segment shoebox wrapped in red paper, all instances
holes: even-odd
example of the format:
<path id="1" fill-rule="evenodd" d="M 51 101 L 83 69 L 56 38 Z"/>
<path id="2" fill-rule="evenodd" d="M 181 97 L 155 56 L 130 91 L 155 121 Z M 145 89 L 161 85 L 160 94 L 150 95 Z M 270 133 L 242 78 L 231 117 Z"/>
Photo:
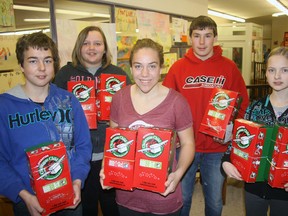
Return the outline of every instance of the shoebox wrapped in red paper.
<path id="1" fill-rule="evenodd" d="M 48 215 L 52 213 L 70 206 L 73 206 L 74 194 L 71 177 L 68 159 L 65 146 L 63 142 L 57 142 L 53 143 L 47 143 L 25 150 L 28 158 L 30 171 L 31 184 L 33 189 L 42 208 L 44 208 L 44 213 L 41 215 Z"/>
<path id="2" fill-rule="evenodd" d="M 233 122 L 238 112 L 241 102 L 241 98 L 238 92 L 231 91 L 219 88 L 215 88 L 212 92 L 210 101 L 207 107 L 200 126 L 199 131 L 208 135 L 215 137 L 219 139 L 224 143 L 226 143 L 232 139 Z"/>
<path id="3" fill-rule="evenodd" d="M 123 128 L 110 128 L 110 127 L 106 129 L 106 139 L 104 153 L 104 170 L 105 178 L 103 184 L 106 186 L 111 186 L 117 188 L 128 190 L 133 190 L 133 179 L 135 156 L 137 130 L 131 130 Z"/>
<path id="4" fill-rule="evenodd" d="M 284 186 L 288 181 L 288 127 L 282 126 L 278 126 L 278 133 L 276 137 L 274 149 L 272 156 L 271 164 L 268 182 L 270 186 L 278 188 L 284 188 Z"/>
<path id="5" fill-rule="evenodd" d="M 103 121 L 108 121 L 110 118 L 110 109 L 112 98 L 112 97 L 117 91 L 126 86 L 126 76 L 122 75 L 108 74 L 101 74 L 98 79 L 97 88 L 96 102 L 98 114 L 98 120 Z"/>
<path id="6" fill-rule="evenodd" d="M 141 128 L 141 126 L 138 130 L 136 152 L 135 160 L 134 181 L 134 187 L 141 189 L 162 193 L 166 188 L 164 184 L 167 179 L 168 175 L 172 170 L 172 166 L 174 157 L 175 141 L 176 137 L 174 131 L 166 129 L 154 128 Z"/>
<path id="7" fill-rule="evenodd" d="M 96 102 L 96 98 L 95 83 L 92 79 L 91 81 L 68 81 L 67 86 L 67 90 L 73 93 L 78 99 L 81 104 L 83 109 L 90 129 L 96 129 L 97 127 L 97 117 Z"/>
<path id="8" fill-rule="evenodd" d="M 271 142 L 272 137 L 275 137 L 276 132 L 272 127 L 268 127 L 262 124 L 258 124 L 254 122 L 242 119 L 236 119 L 234 124 L 232 145 L 231 156 L 231 161 L 236 167 L 241 174 L 244 181 L 247 182 L 251 182 L 262 181 L 267 180 L 270 165 L 269 158 L 271 159 L 271 153 L 273 149 L 273 142 Z"/>

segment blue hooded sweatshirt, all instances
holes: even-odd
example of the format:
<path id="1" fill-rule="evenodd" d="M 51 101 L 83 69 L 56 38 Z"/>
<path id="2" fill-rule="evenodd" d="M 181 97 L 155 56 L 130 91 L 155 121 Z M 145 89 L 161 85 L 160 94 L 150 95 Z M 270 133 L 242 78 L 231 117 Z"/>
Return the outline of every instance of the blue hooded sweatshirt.
<path id="1" fill-rule="evenodd" d="M 43 104 L 35 103 L 28 98 L 23 91 L 20 85 L 19 85 L 0 95 L 0 194 L 5 196 L 16 203 L 20 201 L 19 192 L 24 189 L 34 194 L 30 184 L 28 160 L 24 150 L 43 143 L 63 141 L 66 147 L 67 153 L 69 159 L 72 181 L 76 179 L 80 179 L 83 185 L 90 169 L 89 162 L 91 158 L 92 148 L 91 140 L 88 125 L 81 105 L 75 96 L 67 91 L 57 87 L 51 83 L 49 93 Z"/>

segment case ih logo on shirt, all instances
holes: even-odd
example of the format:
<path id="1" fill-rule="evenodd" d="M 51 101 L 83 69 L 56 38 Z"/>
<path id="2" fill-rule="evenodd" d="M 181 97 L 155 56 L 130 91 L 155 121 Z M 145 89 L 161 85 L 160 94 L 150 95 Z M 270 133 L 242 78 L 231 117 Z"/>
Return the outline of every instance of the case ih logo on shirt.
<path id="1" fill-rule="evenodd" d="M 12 129 L 15 127 L 20 127 L 32 124 L 43 121 L 47 121 L 52 118 L 53 122 L 57 121 L 59 123 L 65 123 L 63 122 L 71 123 L 70 115 L 71 109 L 65 109 L 67 110 L 62 109 L 58 109 L 58 110 L 52 113 L 51 111 L 38 109 L 34 109 L 34 112 L 32 112 L 22 115 L 18 113 L 20 112 L 13 114 L 15 115 L 8 115 L 8 120 L 10 129 Z"/>
<path id="2" fill-rule="evenodd" d="M 183 87 L 183 89 L 200 88 L 221 88 L 223 87 L 226 80 L 224 76 L 214 77 L 216 76 L 209 76 L 201 75 L 203 76 L 198 76 L 196 77 L 190 76 L 185 79 L 185 83 Z"/>
<path id="3" fill-rule="evenodd" d="M 134 140 L 127 141 L 129 140 L 125 137 L 119 134 L 116 134 L 111 137 L 109 145 L 110 149 L 109 149 L 105 151 L 110 152 L 117 157 L 123 157 L 128 154 L 130 149 L 130 145 L 132 144 Z"/>
<path id="4" fill-rule="evenodd" d="M 162 140 L 162 139 L 153 133 L 149 133 L 151 134 L 147 134 L 144 138 L 141 145 L 142 149 L 138 150 L 138 152 L 140 152 L 144 153 L 147 157 L 154 158 L 155 158 L 162 154 L 163 150 L 164 150 L 164 146 L 168 141 L 169 140 L 163 141 Z"/>
<path id="5" fill-rule="evenodd" d="M 245 127 L 241 126 L 237 128 L 236 134 L 235 138 L 236 137 L 233 141 L 235 141 L 240 148 L 244 149 L 249 147 L 251 142 L 255 135 L 251 135 L 251 134 Z"/>

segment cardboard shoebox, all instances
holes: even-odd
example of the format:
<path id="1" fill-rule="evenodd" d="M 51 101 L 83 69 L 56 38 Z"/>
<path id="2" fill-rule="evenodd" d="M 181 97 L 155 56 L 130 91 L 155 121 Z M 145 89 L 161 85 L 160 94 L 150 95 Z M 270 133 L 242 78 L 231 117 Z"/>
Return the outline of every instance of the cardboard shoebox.
<path id="1" fill-rule="evenodd" d="M 108 121 L 110 116 L 110 109 L 112 98 L 113 95 L 122 88 L 126 86 L 126 76 L 122 75 L 110 74 L 101 74 L 98 79 L 97 86 L 97 93 L 96 97 L 97 113 L 98 120 L 103 121 Z"/>
<path id="2" fill-rule="evenodd" d="M 278 126 L 278 132 L 276 137 L 275 144 L 272 156 L 271 165 L 269 175 L 268 184 L 272 187 L 280 188 L 284 188 L 284 186 L 288 181 L 288 127 L 280 126 Z"/>
<path id="3" fill-rule="evenodd" d="M 174 148 L 176 136 L 174 131 L 166 129 L 154 128 L 141 128 L 141 126 L 138 130 L 136 152 L 135 160 L 134 181 L 133 185 L 137 188 L 152 191 L 162 193 L 167 189 L 164 184 L 169 174 L 172 170 L 172 166 L 174 157 L 175 147 Z"/>
<path id="4" fill-rule="evenodd" d="M 54 143 L 48 143 L 39 145 L 25 150 L 28 158 L 29 163 L 30 173 L 31 185 L 35 193 L 40 204 L 45 210 L 42 215 L 48 215 L 52 213 L 70 206 L 73 206 L 74 193 L 72 183 L 68 159 L 65 146 L 63 142 L 56 142 Z"/>
<path id="5" fill-rule="evenodd" d="M 83 109 L 90 129 L 96 129 L 97 127 L 97 117 L 96 100 L 96 96 L 95 83 L 92 79 L 91 81 L 68 81 L 67 86 L 67 90 L 73 93 L 79 101 L 80 102 Z"/>
<path id="6" fill-rule="evenodd" d="M 211 94 L 211 98 L 207 107 L 200 126 L 199 131 L 206 134 L 220 139 L 224 143 L 226 143 L 232 139 L 233 121 L 237 114 L 241 103 L 241 98 L 238 92 L 231 91 L 223 89 L 218 88 L 214 88 Z"/>
<path id="7" fill-rule="evenodd" d="M 106 139 L 104 151 L 104 170 L 105 178 L 103 184 L 106 186 L 111 186 L 117 188 L 128 190 L 133 190 L 133 178 L 135 155 L 137 130 L 131 130 L 123 128 L 110 128 L 110 127 L 106 129 Z"/>
<path id="8" fill-rule="evenodd" d="M 234 125 L 231 156 L 231 161 L 235 166 L 241 174 L 244 181 L 249 182 L 263 181 L 267 179 L 270 165 L 268 158 L 271 158 L 273 147 L 273 142 L 271 142 L 272 137 L 275 136 L 276 132 L 272 127 L 268 127 L 262 124 L 258 124 L 254 122 L 242 119 L 236 119 Z"/>

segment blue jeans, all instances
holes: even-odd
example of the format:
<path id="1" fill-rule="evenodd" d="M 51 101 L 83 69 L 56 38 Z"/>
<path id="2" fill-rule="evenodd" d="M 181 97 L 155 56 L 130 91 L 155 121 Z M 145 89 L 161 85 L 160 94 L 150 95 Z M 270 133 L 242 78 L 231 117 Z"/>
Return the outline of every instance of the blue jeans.
<path id="1" fill-rule="evenodd" d="M 194 161 L 193 162 L 187 171 L 181 182 L 182 186 L 183 202 L 183 207 L 181 211 L 181 216 L 189 216 L 194 188 L 196 172 L 200 168 L 201 177 L 202 181 L 202 186 L 204 194 L 205 200 L 205 216 L 221 216 L 223 204 L 222 201 L 222 190 L 224 179 L 220 171 L 221 163 L 221 159 L 224 153 L 200 153 L 196 152 Z"/>

